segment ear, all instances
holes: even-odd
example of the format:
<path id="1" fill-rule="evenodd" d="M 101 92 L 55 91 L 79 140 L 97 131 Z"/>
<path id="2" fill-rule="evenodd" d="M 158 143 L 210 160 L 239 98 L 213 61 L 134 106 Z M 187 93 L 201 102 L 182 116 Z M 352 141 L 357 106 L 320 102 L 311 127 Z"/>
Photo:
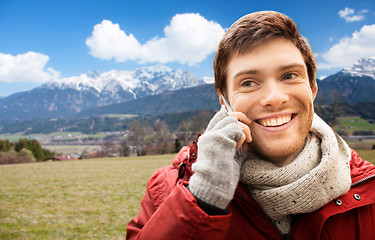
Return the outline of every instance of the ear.
<path id="1" fill-rule="evenodd" d="M 219 101 L 221 106 L 224 105 L 223 98 L 224 97 L 220 91 L 221 90 L 217 89 L 217 93 L 219 98 Z"/>
<path id="2" fill-rule="evenodd" d="M 313 102 L 315 100 L 318 90 L 317 82 L 315 80 L 315 83 L 312 89 L 313 98 Z"/>

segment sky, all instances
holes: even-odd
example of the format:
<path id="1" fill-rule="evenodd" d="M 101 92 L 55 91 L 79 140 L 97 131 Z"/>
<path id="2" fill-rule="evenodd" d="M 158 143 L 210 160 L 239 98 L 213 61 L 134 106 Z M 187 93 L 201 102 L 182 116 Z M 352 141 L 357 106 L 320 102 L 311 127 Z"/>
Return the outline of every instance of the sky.
<path id="1" fill-rule="evenodd" d="M 344 0 L 286 1 L 273 0 L 259 1 L 252 0 L 210 1 L 182 0 L 161 1 L 142 0 L 138 1 L 118 0 L 92 1 L 62 0 L 0 0 L 0 96 L 5 97 L 17 92 L 30 90 L 52 80 L 76 76 L 92 71 L 133 70 L 140 67 L 164 64 L 172 68 L 180 68 L 190 71 L 201 78 L 213 78 L 212 64 L 218 43 L 225 32 L 238 18 L 255 11 L 272 10 L 284 13 L 295 21 L 302 35 L 308 39 L 318 64 L 318 78 L 323 78 L 355 63 L 360 58 L 375 57 L 375 0 Z"/>

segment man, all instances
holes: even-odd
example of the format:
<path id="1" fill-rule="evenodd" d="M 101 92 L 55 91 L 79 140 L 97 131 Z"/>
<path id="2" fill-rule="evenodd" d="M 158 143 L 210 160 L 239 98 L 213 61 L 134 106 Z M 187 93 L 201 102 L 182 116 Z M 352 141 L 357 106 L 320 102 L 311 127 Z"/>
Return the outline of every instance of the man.
<path id="1" fill-rule="evenodd" d="M 294 22 L 283 14 L 269 11 L 249 14 L 236 21 L 228 30 L 219 45 L 214 64 L 215 83 L 222 108 L 211 120 L 205 132 L 196 143 L 182 149 L 173 161 L 173 165 L 157 171 L 148 182 L 146 194 L 142 201 L 139 215 L 128 224 L 127 239 L 354 239 L 375 239 L 375 167 L 369 163 L 361 160 L 331 128 L 314 113 L 313 103 L 318 89 L 315 79 L 316 69 L 312 52 L 306 40 L 300 35 Z"/>

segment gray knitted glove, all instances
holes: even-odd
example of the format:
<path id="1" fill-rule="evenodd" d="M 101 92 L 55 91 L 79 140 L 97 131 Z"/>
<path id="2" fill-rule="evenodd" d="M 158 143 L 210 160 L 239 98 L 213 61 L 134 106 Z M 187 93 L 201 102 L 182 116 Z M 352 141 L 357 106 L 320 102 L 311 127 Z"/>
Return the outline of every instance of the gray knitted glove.
<path id="1" fill-rule="evenodd" d="M 193 195 L 207 203 L 222 209 L 225 209 L 233 197 L 239 178 L 240 168 L 245 157 L 245 153 L 240 156 L 236 156 L 236 142 L 242 138 L 242 129 L 235 117 L 229 116 L 227 112 L 222 109 L 212 118 L 204 134 L 199 138 L 198 145 L 198 154 L 197 161 L 192 166 L 194 173 L 190 179 L 189 188 Z"/>

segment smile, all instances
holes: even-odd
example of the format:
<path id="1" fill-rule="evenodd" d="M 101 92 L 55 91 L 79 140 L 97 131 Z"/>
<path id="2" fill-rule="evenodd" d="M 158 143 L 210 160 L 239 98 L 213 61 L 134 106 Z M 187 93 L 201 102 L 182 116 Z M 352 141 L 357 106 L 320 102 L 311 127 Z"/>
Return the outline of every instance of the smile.
<path id="1" fill-rule="evenodd" d="M 287 115 L 283 115 L 285 116 L 267 118 L 255 120 L 255 122 L 256 122 L 261 125 L 267 127 L 279 127 L 284 125 L 288 123 L 293 119 L 294 115 L 295 114 L 289 114 Z"/>

